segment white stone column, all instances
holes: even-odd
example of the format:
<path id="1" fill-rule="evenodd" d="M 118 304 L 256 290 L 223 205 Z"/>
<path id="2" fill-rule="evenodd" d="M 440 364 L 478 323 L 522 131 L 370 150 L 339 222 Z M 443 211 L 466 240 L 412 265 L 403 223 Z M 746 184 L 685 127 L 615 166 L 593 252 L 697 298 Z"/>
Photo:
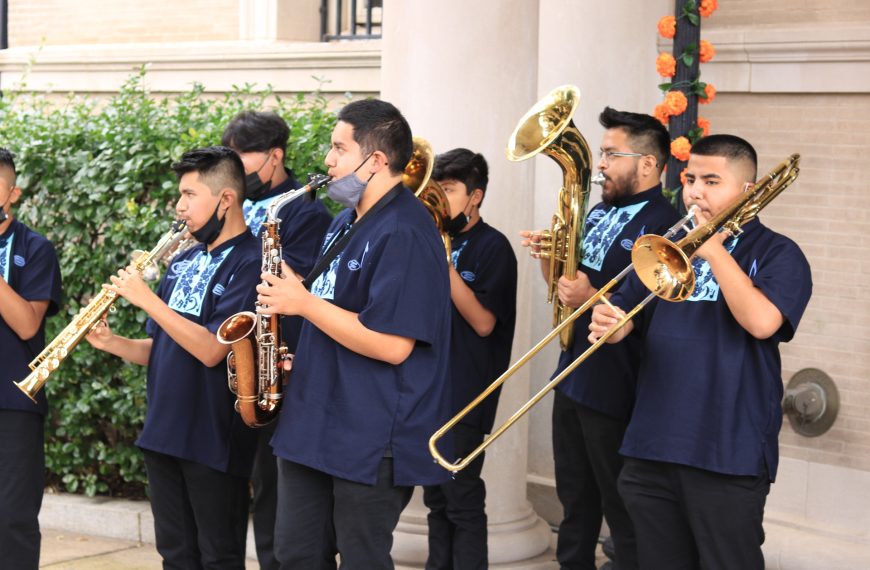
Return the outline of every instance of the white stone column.
<path id="1" fill-rule="evenodd" d="M 514 353 L 519 354 L 529 346 L 530 310 L 528 302 L 531 280 L 539 277 L 529 270 L 527 258 L 518 246 L 517 232 L 531 227 L 534 201 L 532 187 L 535 161 L 512 163 L 505 159 L 506 142 L 518 120 L 537 98 L 538 0 L 431 0 L 408 2 L 386 0 L 384 10 L 384 29 L 382 71 L 382 98 L 396 104 L 407 117 L 415 134 L 428 139 L 437 153 L 461 146 L 483 153 L 490 165 L 490 181 L 482 212 L 483 218 L 511 238 L 521 265 L 519 269 L 518 308 Z M 555 568 L 549 548 L 552 533 L 546 524 L 532 509 L 526 497 L 527 443 L 528 424 L 524 419 L 488 450 L 483 475 L 488 487 L 489 553 L 492 568 Z M 426 510 L 418 492 L 403 516 L 395 535 L 394 558 L 401 567 L 421 567 L 427 552 Z M 528 398 L 529 373 L 524 370 L 502 389 L 498 422 Z"/>

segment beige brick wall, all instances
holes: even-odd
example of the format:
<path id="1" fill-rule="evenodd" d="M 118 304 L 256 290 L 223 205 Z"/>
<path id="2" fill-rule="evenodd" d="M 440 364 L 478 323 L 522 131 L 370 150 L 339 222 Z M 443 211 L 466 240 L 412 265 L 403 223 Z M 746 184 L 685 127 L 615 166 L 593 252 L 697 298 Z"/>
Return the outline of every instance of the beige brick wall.
<path id="1" fill-rule="evenodd" d="M 160 42 L 234 40 L 239 38 L 239 0 L 161 0 L 157 1 L 129 0 L 10 0 L 9 5 L 9 47 L 39 45 L 44 40 L 45 45 L 147 42 Z"/>
<path id="2" fill-rule="evenodd" d="M 870 254 L 870 192 L 866 172 L 870 149 L 870 94 L 836 95 L 726 94 L 721 94 L 712 105 L 701 107 L 701 113 L 712 121 L 711 132 L 738 134 L 753 143 L 759 152 L 760 174 L 770 169 L 795 151 L 802 154 L 800 178 L 761 213 L 762 222 L 797 241 L 807 256 L 813 269 L 814 294 L 794 340 L 781 346 L 784 382 L 800 369 L 808 367 L 820 368 L 830 375 L 839 388 L 842 406 L 834 428 L 821 437 L 807 438 L 796 434 L 785 421 L 780 439 L 783 456 L 870 471 Z"/>
<path id="3" fill-rule="evenodd" d="M 718 8 L 710 18 L 704 20 L 702 27 L 743 27 L 820 24 L 870 22 L 870 3 L 866 0 L 719 0 Z M 801 38 L 795 38 L 797 42 Z"/>

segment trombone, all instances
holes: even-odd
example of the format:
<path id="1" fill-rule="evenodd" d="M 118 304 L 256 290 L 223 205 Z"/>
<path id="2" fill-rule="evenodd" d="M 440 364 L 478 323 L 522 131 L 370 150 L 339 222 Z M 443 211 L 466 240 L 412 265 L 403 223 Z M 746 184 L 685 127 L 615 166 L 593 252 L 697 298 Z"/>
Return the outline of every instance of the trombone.
<path id="1" fill-rule="evenodd" d="M 656 297 L 673 302 L 679 302 L 688 298 L 694 289 L 695 277 L 690 259 L 701 245 L 721 230 L 736 236 L 742 233 L 741 226 L 757 216 L 758 212 L 791 184 L 799 174 L 799 154 L 793 154 L 764 177 L 724 211 L 706 223 L 689 231 L 688 223 L 694 216 L 694 207 L 662 236 L 647 234 L 638 238 L 632 249 L 632 263 L 618 274 L 564 320 L 498 378 L 477 397 L 429 438 L 429 452 L 439 465 L 455 474 L 465 468 L 490 445 L 613 335 L 624 326 L 647 304 Z M 622 313 L 609 303 L 605 295 L 633 270 L 651 292 L 560 373 L 552 379 L 466 457 L 454 463 L 447 461 L 437 448 L 437 442 L 469 413 L 561 332 L 566 327 L 598 302 L 607 303 L 616 313 Z M 687 230 L 687 235 L 675 243 L 668 239 L 682 229 Z"/>

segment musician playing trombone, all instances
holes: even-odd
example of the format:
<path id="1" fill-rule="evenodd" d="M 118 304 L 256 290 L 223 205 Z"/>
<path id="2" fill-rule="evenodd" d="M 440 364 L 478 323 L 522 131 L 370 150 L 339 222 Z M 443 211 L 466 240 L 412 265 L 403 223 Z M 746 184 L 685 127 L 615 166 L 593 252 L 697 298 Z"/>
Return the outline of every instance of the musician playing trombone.
<path id="1" fill-rule="evenodd" d="M 620 452 L 626 459 L 617 484 L 636 529 L 641 568 L 764 569 L 762 512 L 771 482 L 776 476 L 783 390 L 778 344 L 792 339 L 812 292 L 811 269 L 796 243 L 768 229 L 756 218 L 745 223 L 737 237 L 721 231 L 698 249 L 693 264 L 697 284 L 689 300 L 677 303 L 656 299 L 608 341 L 617 343 L 633 330 L 643 330 L 644 356 L 639 373 L 636 403 Z M 710 135 L 693 144 L 682 190 L 684 205 L 697 207 L 696 224 L 704 224 L 737 200 L 756 178 L 756 152 L 748 142 L 733 135 Z M 648 292 L 633 273 L 610 299 L 616 307 L 633 308 Z M 616 322 L 617 314 L 604 304 L 595 307 L 588 340 L 595 341 Z"/>
<path id="2" fill-rule="evenodd" d="M 148 314 L 145 339 L 132 339 L 113 334 L 105 322 L 85 338 L 95 347 L 137 364 L 147 365 L 147 409 L 143 429 L 135 444 L 143 450 L 155 529 L 156 546 L 166 568 L 209 568 L 244 569 L 249 497 L 248 484 L 256 443 L 256 432 L 246 427 L 233 407 L 235 397 L 227 389 L 227 371 L 223 363 L 231 347 L 218 342 L 215 332 L 226 318 L 242 310 L 253 311 L 261 259 L 260 242 L 249 232 L 243 216 L 244 168 L 237 154 L 227 147 L 213 147 L 188 151 L 172 167 L 178 179 L 180 196 L 175 210 L 199 244 L 176 255 L 155 294 L 133 268 L 123 269 L 105 286 Z"/>
<path id="3" fill-rule="evenodd" d="M 38 518 L 45 485 L 44 426 L 47 402 L 43 391 L 37 395 L 35 405 L 13 383 L 29 374 L 28 362 L 45 347 L 45 317 L 57 314 L 61 293 L 61 277 L 55 249 L 49 241 L 12 216 L 12 208 L 23 192 L 17 185 L 17 174 L 12 152 L 0 147 L 0 359 L 3 363 L 0 387 L 0 547 L 1 565 L 10 568 L 34 570 L 38 567 L 41 541 Z"/>
<path id="4" fill-rule="evenodd" d="M 640 350 L 639 336 L 633 334 L 623 345 L 603 347 L 577 368 L 556 388 L 552 417 L 552 432 L 557 494 L 565 512 L 558 531 L 557 558 L 562 569 L 593 570 L 603 514 L 607 521 L 614 544 L 617 569 L 624 570 L 637 567 L 633 527 L 615 485 L 622 463 L 618 450 L 631 412 Z M 559 299 L 569 307 L 579 307 L 630 262 L 631 247 L 636 237 L 645 233 L 663 233 L 679 216 L 662 194 L 660 177 L 669 154 L 669 135 L 660 122 L 649 115 L 617 111 L 607 106 L 598 118 L 605 130 L 600 146 L 597 167 L 603 177 L 602 202 L 591 209 L 587 215 L 582 257 L 573 280 L 561 276 L 558 286 Z M 574 321 L 574 343 L 561 353 L 555 377 L 586 349 L 585 337 L 591 316 L 587 313 Z M 523 243 L 535 253 L 537 237 L 530 232 L 523 232 L 527 238 Z M 541 267 L 546 280 L 548 273 L 548 261 L 542 258 Z"/>

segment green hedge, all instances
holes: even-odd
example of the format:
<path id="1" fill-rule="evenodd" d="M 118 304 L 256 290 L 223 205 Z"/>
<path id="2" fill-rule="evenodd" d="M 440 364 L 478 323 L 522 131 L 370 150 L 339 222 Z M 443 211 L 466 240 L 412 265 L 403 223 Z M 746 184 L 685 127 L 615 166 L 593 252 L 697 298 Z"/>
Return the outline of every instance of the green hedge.
<path id="1" fill-rule="evenodd" d="M 189 149 L 218 144 L 224 126 L 240 110 L 272 108 L 286 119 L 292 132 L 286 163 L 302 178 L 308 172 L 324 172 L 323 162 L 335 117 L 320 94 L 283 99 L 266 89 L 245 86 L 218 98 L 205 96 L 201 85 L 177 96 L 158 98 L 146 91 L 144 69 L 129 78 L 118 94 L 106 100 L 69 96 L 66 100 L 6 91 L 0 101 L 0 145 L 14 151 L 23 195 L 15 214 L 51 240 L 57 247 L 65 290 L 59 315 L 48 321 L 47 339 L 53 338 L 95 294 L 107 277 L 126 265 L 133 249 L 151 249 L 174 217 L 177 186 L 169 165 Z M 83 341 L 46 384 L 51 409 L 46 432 L 46 461 L 50 484 L 58 489 L 77 493 L 143 497 L 146 478 L 141 454 L 133 445 L 145 416 L 145 369 L 97 351 Z M 121 300 L 109 318 L 114 330 L 123 336 L 143 337 L 146 314 Z"/>

